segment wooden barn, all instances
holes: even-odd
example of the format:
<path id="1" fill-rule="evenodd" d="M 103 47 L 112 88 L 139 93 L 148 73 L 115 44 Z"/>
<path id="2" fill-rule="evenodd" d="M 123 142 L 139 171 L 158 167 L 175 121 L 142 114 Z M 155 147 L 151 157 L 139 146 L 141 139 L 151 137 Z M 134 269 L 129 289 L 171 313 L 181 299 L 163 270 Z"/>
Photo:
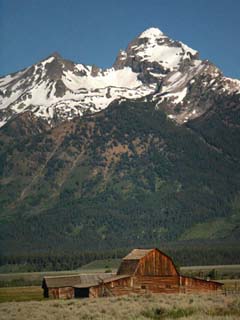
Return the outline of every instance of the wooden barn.
<path id="1" fill-rule="evenodd" d="M 90 275 L 79 275 L 51 277 L 44 277 L 42 285 L 45 297 L 62 298 L 75 298 L 92 297 L 115 296 L 124 295 L 132 293 L 142 294 L 147 293 L 173 293 L 208 292 L 221 290 L 222 284 L 214 281 L 209 281 L 180 275 L 175 266 L 172 259 L 158 249 L 134 249 L 125 257 L 124 257 L 116 274 L 110 274 L 106 273 Z"/>

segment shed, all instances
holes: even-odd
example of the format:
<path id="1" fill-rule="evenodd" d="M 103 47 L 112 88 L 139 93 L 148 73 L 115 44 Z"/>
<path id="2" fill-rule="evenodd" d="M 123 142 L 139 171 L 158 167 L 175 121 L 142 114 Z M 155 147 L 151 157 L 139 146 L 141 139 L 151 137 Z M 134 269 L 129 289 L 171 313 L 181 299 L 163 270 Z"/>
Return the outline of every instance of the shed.
<path id="1" fill-rule="evenodd" d="M 74 293 L 73 286 L 77 283 L 81 282 L 80 275 L 69 275 L 65 276 L 45 276 L 43 279 L 42 283 L 43 293 L 44 297 L 48 297 L 50 296 L 54 298 L 72 298 L 74 297 Z"/>
<path id="2" fill-rule="evenodd" d="M 74 275 L 54 276 L 44 276 L 42 283 L 42 287 L 44 291 L 44 297 L 62 298 L 87 297 L 91 296 L 89 288 L 98 286 L 105 279 L 110 278 L 115 274 L 109 273 L 100 273 L 96 274 L 78 274 Z"/>

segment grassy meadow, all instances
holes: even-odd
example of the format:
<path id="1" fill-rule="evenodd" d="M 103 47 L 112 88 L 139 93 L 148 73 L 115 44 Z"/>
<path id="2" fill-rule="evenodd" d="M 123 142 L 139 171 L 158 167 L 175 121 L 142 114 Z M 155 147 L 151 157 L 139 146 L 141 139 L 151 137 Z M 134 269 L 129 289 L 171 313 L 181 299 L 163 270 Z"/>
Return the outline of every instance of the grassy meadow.
<path id="1" fill-rule="evenodd" d="M 1 273 L 0 276 L 0 287 L 14 287 L 35 286 L 40 286 L 42 280 L 44 276 L 51 276 L 68 275 L 75 274 L 79 271 L 58 271 L 54 272 L 50 271 L 45 271 L 47 272 L 35 272 L 15 273 Z"/>
<path id="2" fill-rule="evenodd" d="M 14 320 L 33 319 L 40 320 L 44 319 L 49 320 L 57 319 L 80 320 L 132 320 L 137 319 L 141 320 L 154 319 L 184 319 L 207 320 L 214 319 L 219 320 L 223 319 L 228 320 L 235 320 L 240 319 L 240 296 L 216 294 L 206 295 L 208 294 L 197 295 L 183 294 L 175 295 L 161 294 L 151 295 L 150 294 L 143 296 L 134 295 L 119 297 L 104 298 L 94 299 L 55 300 L 20 302 L 8 302 L 0 304 L 0 320 Z"/>
<path id="3" fill-rule="evenodd" d="M 10 302 L 15 301 L 13 302 L 30 301 L 39 301 L 44 299 L 43 297 L 42 288 L 39 286 L 28 286 L 26 287 L 4 287 L 0 288 L 0 301 L 1 303 L 6 302 Z"/>

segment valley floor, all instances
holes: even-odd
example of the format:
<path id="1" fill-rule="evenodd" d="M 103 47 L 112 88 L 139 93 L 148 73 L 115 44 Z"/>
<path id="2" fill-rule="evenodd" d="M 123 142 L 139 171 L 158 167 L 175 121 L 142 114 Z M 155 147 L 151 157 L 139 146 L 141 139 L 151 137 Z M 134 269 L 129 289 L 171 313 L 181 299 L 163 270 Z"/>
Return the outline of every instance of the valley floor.
<path id="1" fill-rule="evenodd" d="M 240 295 L 234 295 L 213 294 L 209 295 L 185 295 L 181 294 L 177 295 L 157 294 L 159 295 L 151 295 L 139 296 L 135 295 L 129 296 L 93 299 L 73 300 L 55 300 L 20 302 L 8 302 L 0 304 L 0 320 L 18 320 L 29 319 L 40 320 L 44 319 L 49 320 L 58 319 L 79 320 L 83 319 L 88 320 L 129 320 L 137 319 L 141 320 L 148 319 L 185 319 L 208 320 L 212 319 L 221 320 L 221 319 L 234 320 L 240 319 Z"/>

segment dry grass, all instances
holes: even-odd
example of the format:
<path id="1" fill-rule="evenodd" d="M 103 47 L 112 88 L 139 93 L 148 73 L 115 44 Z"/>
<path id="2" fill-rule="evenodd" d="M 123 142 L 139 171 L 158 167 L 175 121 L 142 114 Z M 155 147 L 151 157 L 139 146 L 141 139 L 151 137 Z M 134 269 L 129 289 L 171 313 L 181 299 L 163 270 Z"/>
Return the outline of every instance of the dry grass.
<path id="1" fill-rule="evenodd" d="M 219 320 L 223 319 L 228 320 L 240 320 L 240 296 L 225 296 L 220 294 L 202 295 L 185 295 L 181 294 L 175 295 L 170 295 L 164 294 L 162 295 L 151 295 L 139 296 L 135 295 L 119 297 L 92 299 L 70 300 L 52 300 L 28 302 L 16 302 L 2 303 L 0 306 L 0 319 L 3 320 L 44 319 L 48 320 L 59 319 L 57 320 L 65 319 L 72 320 L 76 319 L 81 320 L 111 320 L 115 319 L 124 320 L 172 319 L 207 320 L 214 319 Z"/>
<path id="2" fill-rule="evenodd" d="M 16 302 L 25 301 L 36 301 L 43 300 L 43 291 L 40 286 L 31 286 L 27 287 L 10 287 L 0 288 L 0 303 L 5 302 L 18 301 Z"/>

